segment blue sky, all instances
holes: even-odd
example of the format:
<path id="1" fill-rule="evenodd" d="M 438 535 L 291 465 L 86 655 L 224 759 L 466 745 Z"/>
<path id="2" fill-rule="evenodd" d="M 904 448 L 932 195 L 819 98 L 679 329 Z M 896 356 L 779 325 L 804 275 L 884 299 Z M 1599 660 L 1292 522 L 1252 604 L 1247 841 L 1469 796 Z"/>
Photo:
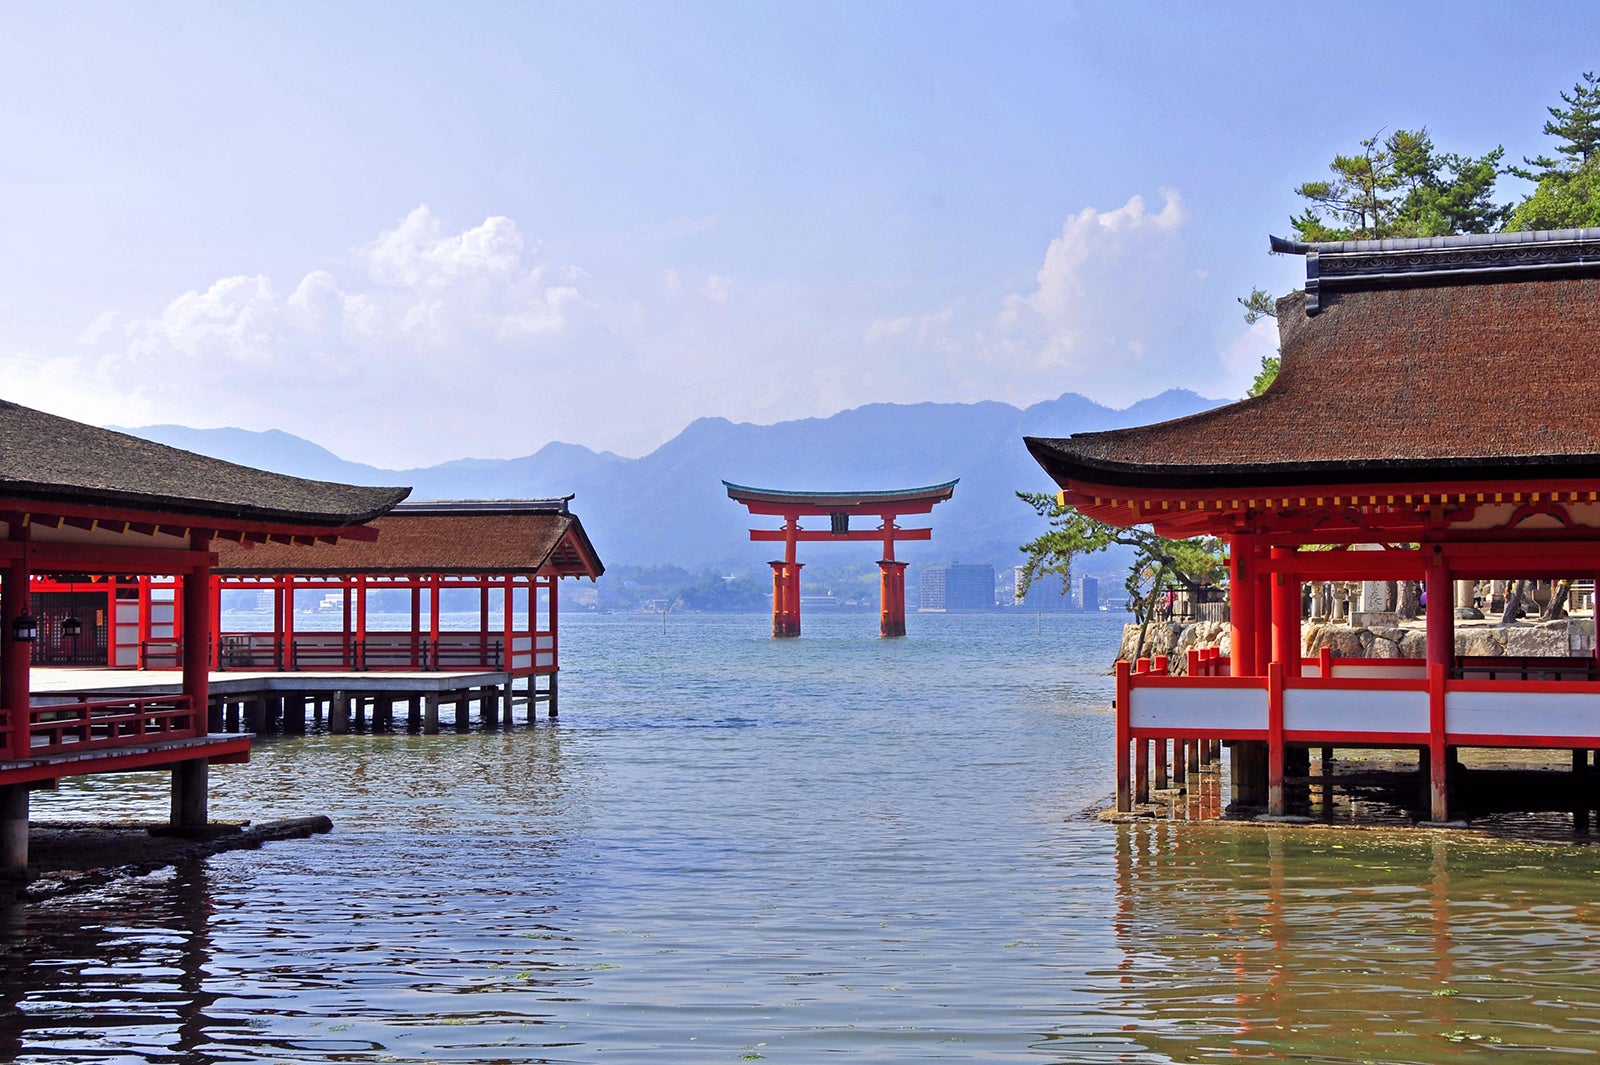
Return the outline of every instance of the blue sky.
<path id="1" fill-rule="evenodd" d="M 1546 150 L 1545 108 L 1600 60 L 1600 7 L 1539 4 L 502 4 L 9 5 L 0 16 L 0 234 L 0 396 L 91 422 L 288 429 L 354 459 L 390 466 L 527 454 L 554 438 L 637 456 L 706 414 L 759 423 L 826 414 L 871 402 L 1004 400 L 1021 406 L 1073 390 L 1118 407 L 1173 386 L 1223 398 L 1239 395 L 1273 342 L 1269 325 L 1247 328 L 1233 299 L 1256 285 L 1280 292 L 1297 283 L 1302 262 L 1266 254 L 1268 232 L 1287 233 L 1296 183 L 1321 176 L 1331 156 L 1382 129 L 1428 127 L 1441 149 L 1476 154 L 1503 143 L 1512 159 Z"/>

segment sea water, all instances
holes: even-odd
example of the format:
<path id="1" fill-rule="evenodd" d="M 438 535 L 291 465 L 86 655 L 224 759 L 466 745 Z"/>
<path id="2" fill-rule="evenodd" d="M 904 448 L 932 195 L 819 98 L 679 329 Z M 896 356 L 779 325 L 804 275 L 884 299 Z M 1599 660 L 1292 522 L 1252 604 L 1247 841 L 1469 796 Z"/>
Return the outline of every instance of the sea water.
<path id="1" fill-rule="evenodd" d="M 561 719 L 497 732 L 292 737 L 258 742 L 249 765 L 214 768 L 212 815 L 227 819 L 329 814 L 333 834 L 223 855 L 83 895 L 0 910 L 0 1058 L 31 1062 L 821 1062 L 850 1051 L 863 1061 L 1150 1062 L 1260 1059 L 1338 1062 L 1538 1061 L 1600 1050 L 1600 860 L 1591 848 L 1475 839 L 1458 833 L 1214 824 L 1105 825 L 1093 816 L 1111 794 L 1110 664 L 1124 618 L 1112 615 L 911 615 L 907 639 L 880 641 L 872 614 L 807 615 L 802 639 L 774 641 L 762 616 L 563 615 Z M 73 780 L 33 800 L 36 819 L 164 817 L 168 782 L 156 774 Z"/>

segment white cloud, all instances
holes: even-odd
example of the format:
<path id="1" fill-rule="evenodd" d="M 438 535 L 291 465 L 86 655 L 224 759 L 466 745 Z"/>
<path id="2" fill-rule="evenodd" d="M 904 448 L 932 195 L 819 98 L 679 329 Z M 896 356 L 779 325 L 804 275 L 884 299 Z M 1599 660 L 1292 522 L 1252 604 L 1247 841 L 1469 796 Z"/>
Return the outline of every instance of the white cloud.
<path id="1" fill-rule="evenodd" d="M 124 321 L 108 311 L 78 336 L 95 354 L 73 370 L 80 380 L 176 422 L 280 427 L 345 447 L 345 453 L 393 463 L 439 459 L 438 439 L 418 430 L 433 424 L 527 423 L 545 386 L 570 391 L 579 372 L 565 338 L 584 309 L 581 268 L 552 271 L 560 281 L 546 281 L 536 242 L 526 239 L 511 218 L 493 217 L 476 226 L 453 233 L 424 205 L 354 254 L 355 270 L 316 269 L 284 288 L 265 276 L 230 276 L 173 298 L 158 314 Z M 339 412 L 329 432 L 328 411 Z M 471 437 L 452 446 L 472 448 Z M 506 446 L 499 438 L 484 450 Z"/>
<path id="2" fill-rule="evenodd" d="M 1122 207 L 1105 212 L 1086 207 L 1065 222 L 1061 235 L 1049 244 L 1033 292 L 1007 296 L 998 319 L 998 330 L 1031 343 L 991 346 L 984 352 L 989 361 L 1004 368 L 1024 352 L 1024 365 L 1031 371 L 1054 369 L 1071 372 L 1094 371 L 1103 388 L 1117 377 L 1117 365 L 1134 366 L 1144 362 L 1146 353 L 1157 347 L 1153 335 L 1170 316 L 1162 313 L 1161 301 L 1182 303 L 1185 293 L 1194 287 L 1194 274 L 1184 258 L 1180 235 L 1187 216 L 1178 192 L 1163 189 L 1164 205 L 1158 213 L 1147 212 L 1143 198 L 1135 194 Z"/>
<path id="3" fill-rule="evenodd" d="M 1221 368 L 1225 376 L 1226 395 L 1243 396 L 1261 367 L 1263 358 L 1278 353 L 1280 340 L 1277 319 L 1263 316 L 1225 346 L 1220 355 Z"/>
<path id="4" fill-rule="evenodd" d="M 1233 395 L 1239 361 L 1259 363 L 1258 349 L 1265 334 L 1223 342 L 1225 353 L 1213 338 L 1217 317 L 1207 272 L 1196 268 L 1186 237 L 1189 214 L 1177 190 L 1162 190 L 1160 210 L 1152 210 L 1137 194 L 1115 209 L 1084 208 L 1066 219 L 1059 234 L 1045 248 L 1031 288 L 1005 296 L 987 313 L 954 311 L 878 318 L 867 327 L 863 340 L 884 366 L 925 380 L 930 366 L 939 372 L 943 392 L 922 398 L 955 400 L 1000 399 L 1024 405 L 1072 390 L 1120 407 L 1170 387 L 1187 387 L 1212 395 Z"/>
<path id="5" fill-rule="evenodd" d="M 869 291 L 830 289 L 824 282 L 688 270 L 636 251 L 604 268 L 547 263 L 536 241 L 505 216 L 457 229 L 423 206 L 336 261 L 286 279 L 244 273 L 215 280 L 143 312 L 108 311 L 81 329 L 76 358 L 2 357 L 10 398 L 90 421 L 282 428 L 319 442 L 347 457 L 391 467 L 460 457 L 526 455 L 553 438 L 640 455 L 704 414 L 758 422 L 815 416 L 870 402 L 1003 400 L 1024 405 L 1071 390 L 1120 405 L 1178 385 L 1213 395 L 1240 394 L 1273 340 L 1269 324 L 1214 343 L 1215 300 L 1186 246 L 1187 213 L 1177 192 L 1165 192 L 1158 211 L 1136 196 L 1112 210 L 1085 208 L 1067 218 L 1054 239 L 1042 240 L 1033 284 L 1008 296 L 947 298 L 937 309 L 884 308 Z M 998 288 L 971 278 L 971 292 Z"/>

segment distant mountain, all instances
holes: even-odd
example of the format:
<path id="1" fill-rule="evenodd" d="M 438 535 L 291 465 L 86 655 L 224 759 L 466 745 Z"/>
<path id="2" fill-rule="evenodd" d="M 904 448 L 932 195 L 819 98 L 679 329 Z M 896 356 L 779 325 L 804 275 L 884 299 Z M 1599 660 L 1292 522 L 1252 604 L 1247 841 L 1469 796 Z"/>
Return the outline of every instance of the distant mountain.
<path id="1" fill-rule="evenodd" d="M 932 542 L 905 545 L 900 556 L 915 563 L 988 562 L 1001 569 L 1019 562 L 1018 545 L 1038 534 L 1040 521 L 1013 493 L 1055 487 L 1022 446 L 1023 435 L 1060 436 L 1165 420 L 1220 405 L 1186 390 L 1171 390 L 1118 411 L 1071 393 L 1024 409 L 997 402 L 962 404 L 873 404 L 834 415 L 762 426 L 713 418 L 698 419 L 658 449 L 636 460 L 565 443 L 551 443 L 530 457 L 504 460 L 464 459 L 420 469 L 389 471 L 343 460 L 327 450 L 287 433 L 157 426 L 129 429 L 132 434 L 228 460 L 300 476 L 369 484 L 410 484 L 414 499 L 543 497 L 576 494 L 574 506 L 607 565 L 675 564 L 694 570 L 709 567 L 732 573 L 760 569 L 773 548 L 749 541 L 750 516 L 727 498 L 720 481 L 799 490 L 913 487 L 960 478 L 954 497 L 931 514 Z M 805 561 L 835 565 L 864 564 L 863 544 L 807 544 Z"/>

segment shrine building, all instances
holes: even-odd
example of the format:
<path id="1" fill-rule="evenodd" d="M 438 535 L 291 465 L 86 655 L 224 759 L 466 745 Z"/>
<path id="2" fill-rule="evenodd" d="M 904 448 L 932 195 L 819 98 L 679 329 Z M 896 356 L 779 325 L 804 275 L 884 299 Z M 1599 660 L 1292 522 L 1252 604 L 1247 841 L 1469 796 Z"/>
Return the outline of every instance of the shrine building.
<path id="1" fill-rule="evenodd" d="M 213 637 L 212 576 L 219 542 L 304 546 L 375 538 L 369 523 L 406 497 L 406 488 L 358 487 L 277 475 L 206 457 L 0 401 L 0 678 L 0 869 L 18 869 L 27 863 L 29 791 L 68 776 L 163 768 L 172 772 L 172 823 L 179 830 L 203 830 L 207 821 L 208 765 L 248 760 L 249 737 L 210 734 L 207 718 Z M 51 577 L 71 590 L 105 575 L 118 578 L 167 577 L 182 614 L 174 635 L 178 684 L 173 693 L 56 699 L 41 703 L 33 699 L 32 652 L 41 635 L 31 596 L 35 576 Z M 81 635 L 82 619 L 74 617 L 59 636 L 73 640 Z"/>
<path id="2" fill-rule="evenodd" d="M 1462 655 L 1456 643 L 1456 581 L 1596 577 L 1600 568 L 1600 229 L 1416 239 L 1300 244 L 1273 239 L 1273 251 L 1305 256 L 1306 288 L 1277 302 L 1281 371 L 1265 394 L 1196 415 L 1135 428 L 1026 441 L 1030 451 L 1060 486 L 1062 500 L 1092 518 L 1118 526 L 1147 525 L 1165 537 L 1218 536 L 1228 545 L 1231 654 L 1191 653 L 1187 676 L 1169 675 L 1165 661 L 1118 664 L 1116 714 L 1117 809 L 1129 810 L 1173 758 L 1204 756 L 1215 742 L 1230 745 L 1234 802 L 1286 814 L 1285 779 L 1304 776 L 1312 748 L 1412 748 L 1419 751 L 1431 821 L 1450 820 L 1458 748 L 1565 749 L 1582 775 L 1600 744 L 1600 670 L 1590 655 L 1511 661 Z M 1426 656 L 1414 659 L 1307 659 L 1301 650 L 1302 584 L 1329 581 L 1422 581 L 1426 605 Z"/>
<path id="3" fill-rule="evenodd" d="M 524 682 L 530 723 L 535 702 L 544 702 L 551 717 L 557 714 L 559 582 L 562 578 L 599 578 L 605 568 L 567 497 L 554 499 L 405 502 L 370 523 L 379 534 L 376 540 L 343 540 L 308 550 L 279 545 L 218 545 L 213 608 L 220 618 L 223 594 L 265 593 L 272 603 L 268 623 L 260 628 L 221 627 L 212 667 L 218 671 L 328 672 L 341 675 L 340 691 L 361 694 L 364 685 L 356 676 L 378 673 L 449 673 L 471 678 L 477 701 L 505 701 L 508 720 L 512 681 Z M 335 604 L 337 624 L 312 629 L 300 619 L 310 605 Z M 368 697 L 392 699 L 405 685 L 388 684 L 386 695 L 376 695 L 377 683 Z M 386 611 L 370 608 L 377 596 L 389 600 Z M 431 715 L 422 730 L 437 731 L 437 721 Z"/>

